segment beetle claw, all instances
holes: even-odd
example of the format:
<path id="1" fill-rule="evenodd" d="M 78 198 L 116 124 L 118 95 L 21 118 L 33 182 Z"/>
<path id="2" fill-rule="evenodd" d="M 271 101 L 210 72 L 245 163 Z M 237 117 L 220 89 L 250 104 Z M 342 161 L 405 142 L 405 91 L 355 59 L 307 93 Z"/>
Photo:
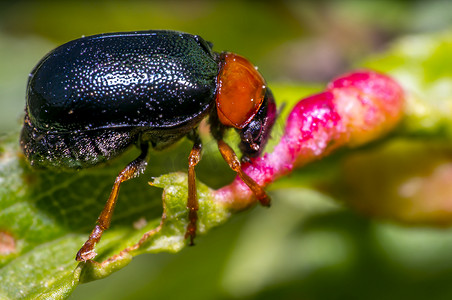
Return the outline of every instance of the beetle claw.
<path id="1" fill-rule="evenodd" d="M 82 249 L 80 249 L 77 254 L 76 256 L 76 260 L 78 261 L 85 262 L 89 260 L 92 260 L 97 254 L 94 250 L 90 250 L 86 252 L 82 251 Z"/>

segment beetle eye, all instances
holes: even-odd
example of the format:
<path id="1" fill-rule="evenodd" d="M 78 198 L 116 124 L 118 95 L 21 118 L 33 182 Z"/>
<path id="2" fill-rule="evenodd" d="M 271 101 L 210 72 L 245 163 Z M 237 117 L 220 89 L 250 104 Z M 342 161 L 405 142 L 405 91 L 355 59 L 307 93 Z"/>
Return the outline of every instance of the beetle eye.
<path id="1" fill-rule="evenodd" d="M 217 87 L 216 102 L 218 115 L 220 122 L 224 125 L 240 129 L 244 128 L 253 118 L 257 113 L 263 102 L 266 90 L 265 81 L 261 75 L 251 63 L 243 57 L 232 53 L 222 53 L 220 58 L 222 63 L 220 71 L 217 80 Z"/>

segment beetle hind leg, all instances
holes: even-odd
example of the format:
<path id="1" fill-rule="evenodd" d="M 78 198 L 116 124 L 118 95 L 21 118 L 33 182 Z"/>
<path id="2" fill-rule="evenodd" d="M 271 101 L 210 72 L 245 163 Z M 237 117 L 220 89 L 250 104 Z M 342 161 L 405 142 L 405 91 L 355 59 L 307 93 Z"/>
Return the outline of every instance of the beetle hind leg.
<path id="1" fill-rule="evenodd" d="M 196 186 L 196 180 L 195 167 L 199 162 L 201 158 L 202 150 L 202 144 L 200 139 L 198 135 L 194 133 L 191 139 L 195 142 L 189 156 L 188 163 L 188 197 L 187 204 L 189 223 L 186 230 L 185 237 L 186 238 L 190 237 L 190 245 L 194 245 L 194 239 L 196 235 L 197 223 L 198 216 L 197 213 L 199 207 Z"/>
<path id="2" fill-rule="evenodd" d="M 104 231 L 109 228 L 114 210 L 117 200 L 121 183 L 138 176 L 145 170 L 147 163 L 147 155 L 149 146 L 146 142 L 141 145 L 141 152 L 140 156 L 131 162 L 120 172 L 115 181 L 111 192 L 106 204 L 103 209 L 97 220 L 97 224 L 91 233 L 88 239 L 77 253 L 76 258 L 77 261 L 86 261 L 92 259 L 97 255 L 94 250 L 95 245 L 99 242 Z"/>

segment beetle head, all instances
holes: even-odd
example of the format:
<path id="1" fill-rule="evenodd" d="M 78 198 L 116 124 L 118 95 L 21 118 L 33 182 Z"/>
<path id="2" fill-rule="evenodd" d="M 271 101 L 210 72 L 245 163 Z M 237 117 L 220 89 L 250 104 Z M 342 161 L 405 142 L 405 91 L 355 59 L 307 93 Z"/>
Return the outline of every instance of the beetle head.
<path id="1" fill-rule="evenodd" d="M 217 78 L 216 109 L 219 122 L 223 125 L 229 127 L 234 127 L 239 133 L 241 138 L 240 149 L 243 154 L 242 160 L 248 160 L 259 155 L 264 147 L 276 117 L 275 103 L 271 92 L 267 87 L 264 79 L 255 66 L 243 57 L 233 53 L 224 52 L 220 54 L 220 71 Z"/>
<path id="2" fill-rule="evenodd" d="M 276 106 L 273 95 L 269 88 L 267 88 L 264 100 L 259 110 L 252 120 L 242 129 L 237 129 L 241 139 L 239 147 L 243 155 L 242 161 L 248 161 L 249 159 L 260 155 L 267 141 L 276 118 Z"/>

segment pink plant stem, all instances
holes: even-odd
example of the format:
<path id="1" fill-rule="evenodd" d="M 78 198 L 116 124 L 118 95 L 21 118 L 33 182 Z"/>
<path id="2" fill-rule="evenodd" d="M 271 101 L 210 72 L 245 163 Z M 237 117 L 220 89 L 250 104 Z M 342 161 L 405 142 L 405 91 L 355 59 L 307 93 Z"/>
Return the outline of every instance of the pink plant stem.
<path id="1" fill-rule="evenodd" d="M 250 163 L 242 165 L 243 170 L 261 186 L 266 186 L 273 182 L 280 177 L 290 173 L 296 168 L 327 155 L 337 148 L 344 146 L 357 146 L 376 139 L 393 129 L 401 118 L 403 111 L 403 102 L 404 97 L 402 88 L 390 77 L 371 71 L 365 70 L 346 74 L 329 83 L 325 91 L 301 100 L 294 107 L 287 119 L 285 131 L 279 143 L 273 151 L 255 159 Z M 236 177 L 232 183 L 216 191 L 215 198 L 234 210 L 244 209 L 257 202 L 253 194 L 240 178 Z"/>

